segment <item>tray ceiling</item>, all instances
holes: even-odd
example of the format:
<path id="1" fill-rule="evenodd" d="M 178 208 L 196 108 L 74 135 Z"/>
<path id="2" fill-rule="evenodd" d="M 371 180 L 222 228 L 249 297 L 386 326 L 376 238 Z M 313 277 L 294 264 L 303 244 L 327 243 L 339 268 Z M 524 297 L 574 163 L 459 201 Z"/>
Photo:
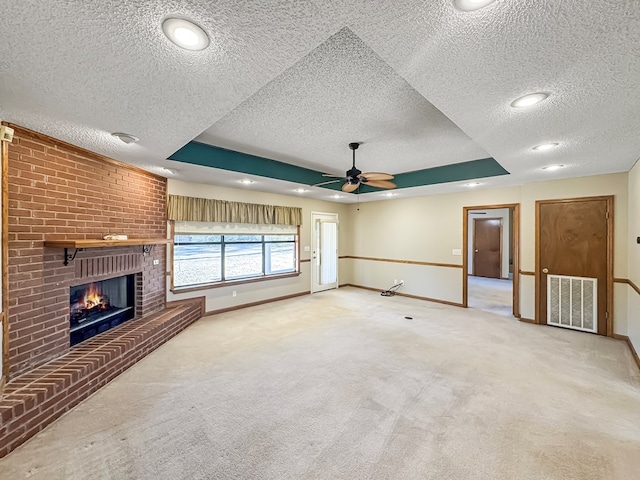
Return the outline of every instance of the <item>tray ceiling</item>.
<path id="1" fill-rule="evenodd" d="M 640 155 L 640 62 L 637 47 L 640 42 L 640 2 L 632 0 L 607 1 L 497 0 L 481 10 L 462 12 L 450 0 L 434 1 L 233 1 L 83 2 L 76 0 L 41 2 L 29 0 L 4 4 L 1 20 L 5 55 L 0 58 L 0 118 L 42 132 L 111 157 L 152 170 L 166 167 L 178 170 L 174 178 L 236 187 L 239 172 L 167 159 L 192 140 L 317 171 L 342 174 L 350 165 L 349 141 L 364 142 L 356 157 L 359 168 L 399 174 L 493 157 L 510 174 L 483 179 L 481 189 L 558 178 L 627 171 Z M 161 29 L 162 19 L 177 15 L 192 19 L 208 33 L 212 44 L 201 52 L 181 50 L 167 40 Z M 514 109 L 509 105 L 517 96 L 536 91 L 550 92 L 549 99 L 530 109 Z M 256 175 L 254 188 L 290 194 L 296 183 Z M 409 196 L 461 189 L 460 181 L 441 185 L 406 188 L 398 192 Z M 121 130 L 140 138 L 139 143 L 126 145 L 110 135 Z M 559 147 L 547 152 L 532 151 L 533 145 L 558 141 Z M 308 195 L 327 199 L 329 190 L 313 187 Z M 540 169 L 547 164 L 566 164 L 566 168 L 552 173 Z M 374 191 L 360 196 L 362 201 L 380 198 Z M 339 201 L 352 201 L 351 194 Z"/>

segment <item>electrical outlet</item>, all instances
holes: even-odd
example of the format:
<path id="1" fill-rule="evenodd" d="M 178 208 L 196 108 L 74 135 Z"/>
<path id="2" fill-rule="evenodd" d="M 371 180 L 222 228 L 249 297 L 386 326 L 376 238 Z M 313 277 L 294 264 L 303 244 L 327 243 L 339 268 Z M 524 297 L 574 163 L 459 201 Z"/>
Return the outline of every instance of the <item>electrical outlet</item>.
<path id="1" fill-rule="evenodd" d="M 237 294 L 236 290 L 233 290 L 232 292 L 232 296 L 235 297 L 237 296 Z"/>
<path id="2" fill-rule="evenodd" d="M 154 259 L 153 261 L 153 265 L 155 266 L 159 265 L 160 262 L 159 259 Z"/>

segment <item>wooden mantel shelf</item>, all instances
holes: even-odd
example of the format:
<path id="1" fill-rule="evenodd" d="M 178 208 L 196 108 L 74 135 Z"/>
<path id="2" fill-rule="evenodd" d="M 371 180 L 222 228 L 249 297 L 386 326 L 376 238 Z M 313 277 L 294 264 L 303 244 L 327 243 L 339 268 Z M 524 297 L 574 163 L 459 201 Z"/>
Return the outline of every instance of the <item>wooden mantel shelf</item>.
<path id="1" fill-rule="evenodd" d="M 150 239 L 137 239 L 115 240 L 93 239 L 83 239 L 53 240 L 44 242 L 44 246 L 50 248 L 64 248 L 64 263 L 65 267 L 70 261 L 74 260 L 78 252 L 90 248 L 113 247 L 136 246 L 142 246 L 142 253 L 146 255 L 151 252 L 154 245 L 161 244 L 171 244 L 172 240 L 164 238 L 154 238 Z M 74 253 L 69 253 L 69 249 L 74 249 Z"/>
<path id="2" fill-rule="evenodd" d="M 172 242 L 170 239 L 162 238 L 154 238 L 152 239 L 138 239 L 116 240 L 90 239 L 80 239 L 74 240 L 70 239 L 66 240 L 53 240 L 44 242 L 44 247 L 55 248 L 71 248 L 78 249 L 120 246 L 156 245 L 157 244 L 168 244 Z"/>

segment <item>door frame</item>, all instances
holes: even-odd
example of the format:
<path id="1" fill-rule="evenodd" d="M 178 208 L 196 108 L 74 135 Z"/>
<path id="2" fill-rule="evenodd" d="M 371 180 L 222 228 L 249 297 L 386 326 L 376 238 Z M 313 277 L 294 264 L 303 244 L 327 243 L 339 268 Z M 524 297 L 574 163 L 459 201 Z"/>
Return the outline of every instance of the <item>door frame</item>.
<path id="1" fill-rule="evenodd" d="M 476 276 L 475 268 L 475 264 L 476 230 L 476 223 L 479 219 L 481 221 L 490 220 L 500 220 L 499 233 L 500 250 L 499 257 L 499 279 L 504 279 L 502 275 L 503 259 L 503 222 L 503 217 L 485 217 L 483 218 L 473 218 L 473 245 L 470 247 L 474 250 L 473 261 L 472 266 L 471 264 L 472 275 Z"/>
<path id="2" fill-rule="evenodd" d="M 468 230 L 468 225 L 469 211 L 476 210 L 487 210 L 509 208 L 513 208 L 513 224 L 512 228 L 513 256 L 513 296 L 512 298 L 513 316 L 520 319 L 521 318 L 520 307 L 520 280 L 519 276 L 520 266 L 520 203 L 510 203 L 508 204 L 480 205 L 481 206 L 467 206 L 463 207 L 463 241 L 462 258 L 463 264 L 462 268 L 463 276 L 462 280 L 463 284 L 463 293 L 462 306 L 468 309 L 468 278 L 469 272 L 468 257 L 469 253 Z"/>
<path id="3" fill-rule="evenodd" d="M 315 276 L 318 272 L 316 270 L 316 264 L 314 254 L 317 247 L 316 240 L 315 221 L 317 217 L 331 217 L 335 218 L 336 228 L 336 266 L 335 264 L 336 272 L 336 286 L 326 290 L 335 289 L 339 288 L 339 217 L 338 213 L 330 212 L 322 212 L 312 211 L 311 214 L 311 258 L 310 281 L 311 279 L 310 291 L 312 294 L 317 292 L 326 291 L 324 290 L 317 290 L 314 288 L 315 282 L 314 283 Z"/>
<path id="4" fill-rule="evenodd" d="M 606 337 L 613 337 L 613 332 L 614 304 L 613 300 L 614 276 L 614 195 L 605 195 L 603 196 L 581 197 L 561 199 L 536 200 L 535 204 L 535 323 L 546 325 L 546 319 L 541 319 L 540 304 L 540 291 L 542 278 L 540 260 L 540 207 L 544 204 L 581 202 L 599 200 L 606 200 L 608 213 L 607 224 L 607 287 L 606 310 L 608 313 L 606 320 Z"/>

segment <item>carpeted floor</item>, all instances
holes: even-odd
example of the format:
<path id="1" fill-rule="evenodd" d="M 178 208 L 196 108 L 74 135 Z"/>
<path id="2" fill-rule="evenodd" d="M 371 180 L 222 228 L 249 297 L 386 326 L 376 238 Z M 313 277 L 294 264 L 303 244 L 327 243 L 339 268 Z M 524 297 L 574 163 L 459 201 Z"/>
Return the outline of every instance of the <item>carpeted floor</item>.
<path id="1" fill-rule="evenodd" d="M 509 280 L 480 277 L 470 275 L 468 278 L 468 304 L 469 308 L 474 308 L 506 317 L 513 318 L 513 282 Z"/>
<path id="2" fill-rule="evenodd" d="M 349 288 L 345 288 L 201 319 L 11 454 L 0 461 L 0 479 L 155 479 L 430 479 L 607 480 L 640 478 L 640 375 L 624 342 L 584 333 L 516 322 L 496 322 L 493 314 Z"/>

